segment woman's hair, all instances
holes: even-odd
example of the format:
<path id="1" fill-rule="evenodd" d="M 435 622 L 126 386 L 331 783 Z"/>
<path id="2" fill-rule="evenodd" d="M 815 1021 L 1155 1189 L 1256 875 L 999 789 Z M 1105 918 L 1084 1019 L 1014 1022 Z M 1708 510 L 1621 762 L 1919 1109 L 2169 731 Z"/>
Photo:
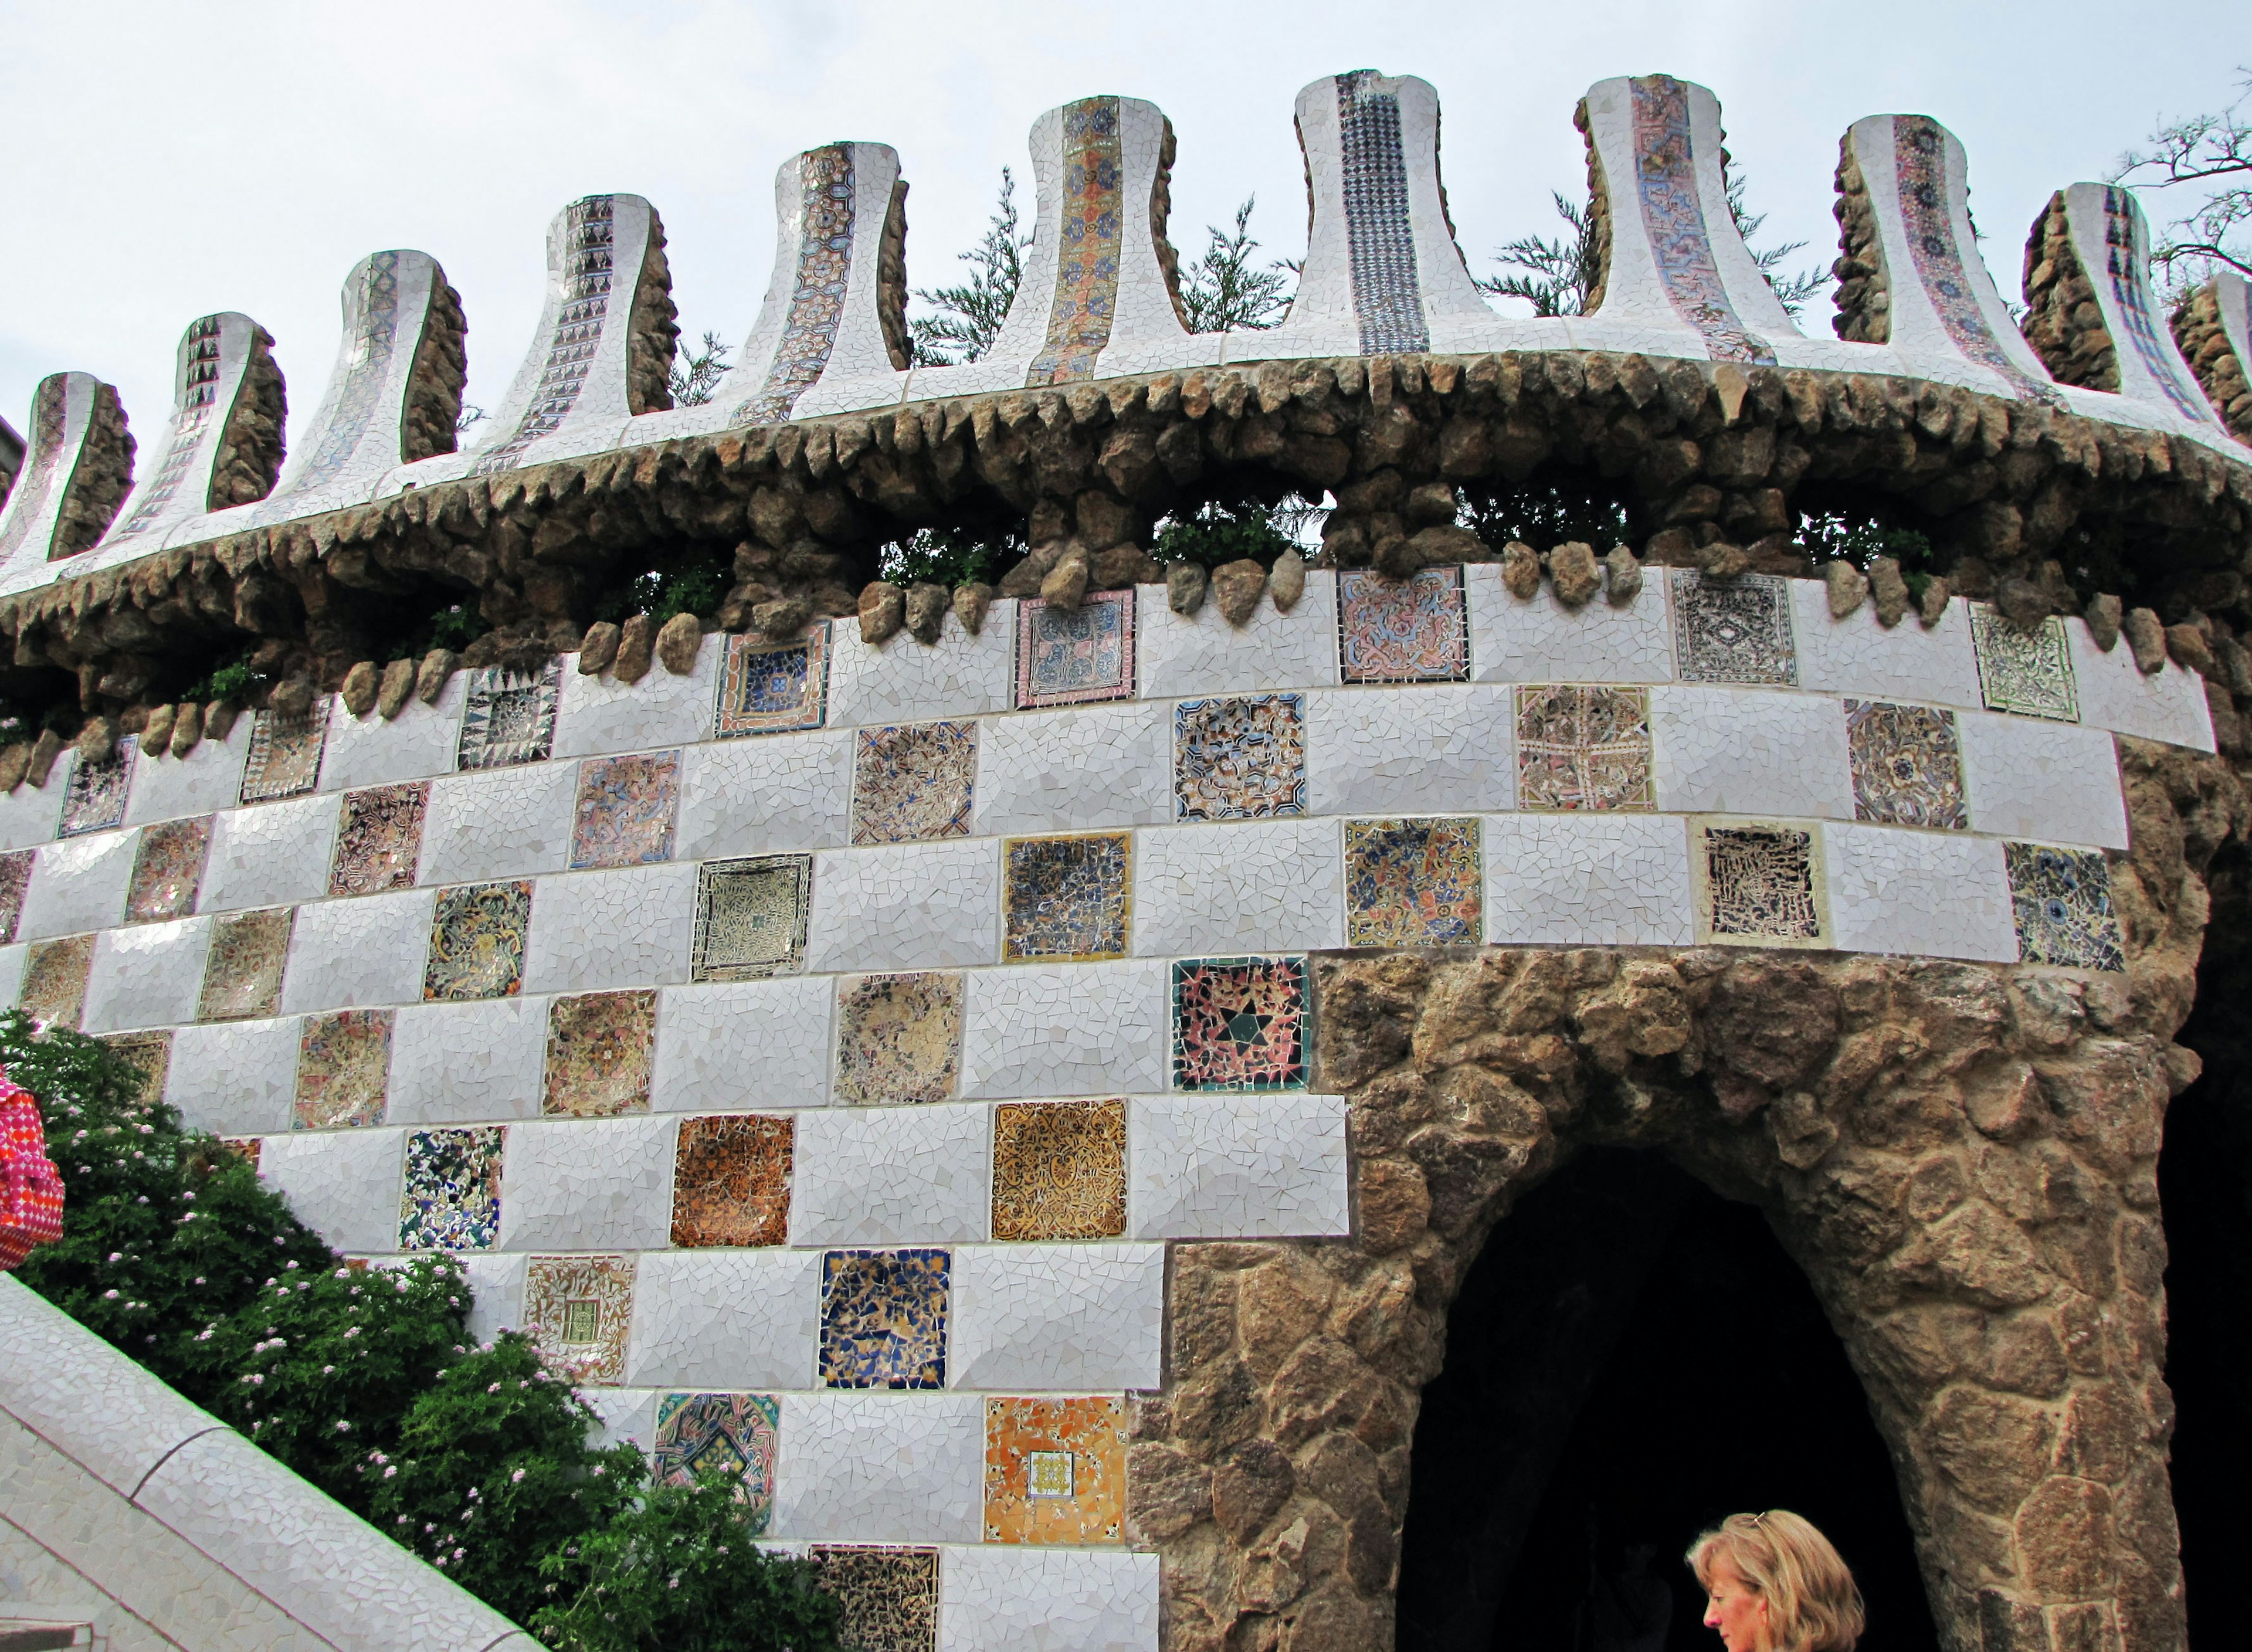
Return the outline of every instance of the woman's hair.
<path id="1" fill-rule="evenodd" d="M 1686 1556 L 1700 1585 L 1711 1593 L 1715 1564 L 1724 1559 L 1748 1588 L 1768 1600 L 1769 1632 L 1776 1652 L 1852 1652 L 1866 1625 L 1866 1608 L 1849 1570 L 1831 1543 L 1812 1524 L 1790 1510 L 1775 1510 L 1761 1514 L 1735 1514 L 1699 1537 Z"/>

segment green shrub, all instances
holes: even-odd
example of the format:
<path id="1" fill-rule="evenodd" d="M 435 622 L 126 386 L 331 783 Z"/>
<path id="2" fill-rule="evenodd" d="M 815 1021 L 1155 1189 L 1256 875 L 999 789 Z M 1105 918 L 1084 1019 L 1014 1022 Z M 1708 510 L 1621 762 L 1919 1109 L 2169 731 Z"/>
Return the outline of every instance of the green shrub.
<path id="1" fill-rule="evenodd" d="M 902 587 L 926 582 L 952 587 L 992 581 L 997 569 L 1023 555 L 1025 546 L 1021 531 L 982 532 L 959 529 L 921 529 L 904 538 L 884 545 L 879 554 L 879 573 L 883 579 Z"/>
<path id="2" fill-rule="evenodd" d="M 227 700 L 240 704 L 268 680 L 266 675 L 254 668 L 249 662 L 249 649 L 214 668 L 208 676 L 185 691 L 180 699 L 196 702 Z"/>
<path id="3" fill-rule="evenodd" d="M 733 584 L 732 557 L 716 549 L 694 546 L 669 559 L 663 566 L 643 570 L 614 584 L 596 600 L 593 610 L 595 619 L 618 623 L 637 614 L 647 613 L 658 626 L 683 611 L 706 617 L 715 614 Z"/>
<path id="4" fill-rule="evenodd" d="M 1248 558 L 1268 567 L 1282 552 L 1297 549 L 1295 540 L 1276 522 L 1277 510 L 1256 503 L 1225 503 L 1213 500 L 1186 515 L 1170 519 L 1158 528 L 1152 555 L 1163 566 L 1192 562 L 1209 569 Z"/>
<path id="5" fill-rule="evenodd" d="M 1514 540 L 1544 552 L 1565 543 L 1587 543 L 1600 555 L 1617 543 L 1636 543 L 1625 503 L 1593 488 L 1560 479 L 1526 486 L 1491 496 L 1465 500 L 1458 512 L 1458 521 L 1496 552 Z"/>

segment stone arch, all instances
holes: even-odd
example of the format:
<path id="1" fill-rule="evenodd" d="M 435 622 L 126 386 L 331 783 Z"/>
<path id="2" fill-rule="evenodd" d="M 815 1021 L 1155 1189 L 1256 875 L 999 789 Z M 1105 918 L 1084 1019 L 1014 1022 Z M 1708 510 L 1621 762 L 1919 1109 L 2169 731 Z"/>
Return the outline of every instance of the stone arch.
<path id="1" fill-rule="evenodd" d="M 1140 1403 L 1129 1459 L 1130 1520 L 1163 1558 L 1165 1647 L 1311 1652 L 1393 1645 L 1393 1600 L 1418 1395 L 1443 1362 L 1446 1311 L 1495 1222 L 1574 1144 L 1660 1145 L 1712 1185 L 1764 1209 L 1825 1306 L 1894 1452 L 1934 1619 L 1950 1652 L 2103 1647 L 2144 1652 L 2184 1645 L 2179 1547 L 2165 1463 L 2172 1405 L 2163 1378 L 2163 1245 L 2154 1168 L 2165 1101 L 2194 1075 L 2196 1059 L 2171 1043 L 2190 1005 L 2207 905 L 2201 868 L 2243 824 L 2244 798 L 2224 761 L 2121 741 L 2135 846 L 2111 870 L 2129 958 L 2123 977 L 1914 960 L 1702 948 L 1678 951 L 1534 950 L 1324 956 L 1317 966 L 1320 1082 L 1351 1097 L 1354 1229 L 1350 1239 L 1176 1245 L 1169 1274 L 1167 1387 Z"/>

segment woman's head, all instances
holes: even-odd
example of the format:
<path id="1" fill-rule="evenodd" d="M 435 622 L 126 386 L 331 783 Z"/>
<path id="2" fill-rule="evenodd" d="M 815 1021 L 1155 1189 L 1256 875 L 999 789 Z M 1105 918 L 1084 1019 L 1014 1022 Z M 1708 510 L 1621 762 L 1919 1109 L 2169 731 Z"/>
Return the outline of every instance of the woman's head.
<path id="1" fill-rule="evenodd" d="M 1688 1562 L 1710 1600 L 1704 1622 L 1720 1632 L 1727 1652 L 1851 1652 L 1865 1626 L 1866 1611 L 1850 1572 L 1834 1547 L 1812 1524 L 1786 1510 L 1734 1515 L 1698 1538 L 1687 1553 Z"/>

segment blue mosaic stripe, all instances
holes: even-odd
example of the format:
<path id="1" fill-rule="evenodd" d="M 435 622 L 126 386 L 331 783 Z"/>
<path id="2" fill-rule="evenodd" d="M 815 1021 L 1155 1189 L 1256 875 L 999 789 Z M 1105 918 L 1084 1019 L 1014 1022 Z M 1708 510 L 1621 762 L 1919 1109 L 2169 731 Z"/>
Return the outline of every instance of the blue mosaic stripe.
<path id="1" fill-rule="evenodd" d="M 2186 381 L 2174 355 L 2163 344 L 2150 303 L 2138 218 L 2131 195 L 2123 189 L 2109 186 L 2105 191 L 2105 243 L 2108 274 L 2116 305 L 2136 356 L 2179 413 L 2193 423 L 2214 424 L 2220 422 L 2200 391 Z"/>
<path id="2" fill-rule="evenodd" d="M 565 300 L 550 341 L 550 351 L 529 405 L 510 439 L 481 456 L 471 473 L 481 476 L 515 467 L 526 447 L 555 431 L 566 418 L 583 389 L 602 335 L 613 278 L 615 197 L 600 196 L 583 198 L 567 209 Z"/>
<path id="3" fill-rule="evenodd" d="M 790 306 L 774 364 L 759 392 L 737 407 L 733 422 L 756 425 L 781 422 L 789 417 L 797 399 L 820 378 L 835 345 L 848 286 L 857 212 L 857 184 L 851 146 L 841 142 L 809 152 L 801 158 L 800 253 Z"/>
<path id="4" fill-rule="evenodd" d="M 1421 302 L 1413 241 L 1397 96 L 1372 89 L 1377 72 L 1363 70 L 1334 77 L 1339 121 L 1343 197 L 1348 239 L 1352 288 L 1363 355 L 1423 351 L 1430 348 L 1430 337 Z"/>
<path id="5" fill-rule="evenodd" d="M 188 330 L 191 355 L 183 375 L 178 407 L 173 415 L 163 460 L 130 517 L 112 538 L 115 543 L 146 531 L 177 494 L 208 434 L 221 371 L 221 321 L 216 314 L 196 321 Z"/>
<path id="6" fill-rule="evenodd" d="M 1686 83 L 1670 76 L 1656 75 L 1633 80 L 1633 122 L 1637 192 L 1643 221 L 1660 279 L 1677 313 L 1700 334 L 1713 358 L 1771 365 L 1777 360 L 1769 343 L 1748 330 L 1734 309 L 1716 265 L 1694 170 L 1694 152 Z"/>

